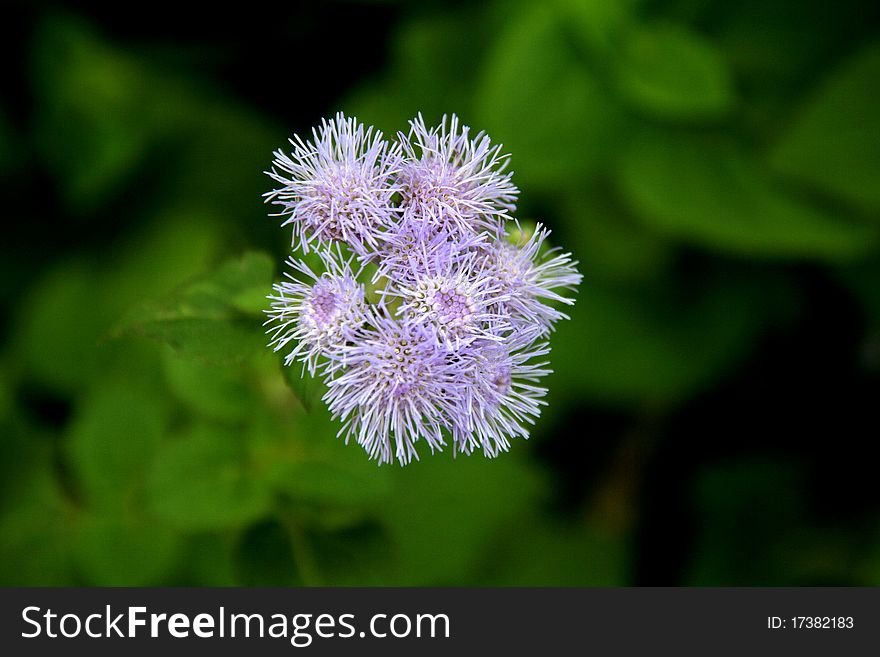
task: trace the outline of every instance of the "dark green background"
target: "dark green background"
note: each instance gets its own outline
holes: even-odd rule
[[[14,3],[4,11],[0,149],[3,231],[0,260],[0,585],[437,584],[441,585],[796,584],[880,584],[880,493],[877,483],[880,406],[880,45],[877,1],[556,0],[547,2],[287,3],[280,9],[252,4],[188,14],[175,5],[64,8],[56,4]],[[553,338],[550,405],[532,435],[498,460],[425,455],[419,464],[377,468],[357,446],[344,447],[309,386],[287,381],[261,333],[263,299],[285,256],[288,236],[261,201],[272,150],[339,109],[392,133],[420,110],[430,122],[451,111],[511,151],[521,196],[519,218],[549,224],[555,243],[575,252],[585,278],[571,317]]]

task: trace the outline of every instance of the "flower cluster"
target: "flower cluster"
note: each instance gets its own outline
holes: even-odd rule
[[[324,399],[334,417],[342,420],[340,435],[357,441],[379,463],[418,459],[417,443],[424,440],[433,452],[449,444],[466,455],[478,449],[491,458],[508,449],[511,437],[529,438],[528,428],[539,414],[546,390],[540,383],[547,370],[548,337],[556,321],[567,317],[559,308],[574,302],[563,293],[575,290],[581,279],[571,255],[547,246],[548,230],[540,225],[525,231],[513,216],[518,192],[507,169],[509,158],[483,132],[475,135],[454,116],[428,128],[421,116],[411,121],[409,131],[388,142],[380,132],[340,113],[313,131],[312,140],[291,139],[292,152],[277,151],[269,176],[279,185],[265,196],[292,230],[292,248],[301,258],[290,257],[286,280],[274,285],[267,323],[273,349],[285,351],[285,365],[302,364],[304,374],[322,377],[328,387]]]

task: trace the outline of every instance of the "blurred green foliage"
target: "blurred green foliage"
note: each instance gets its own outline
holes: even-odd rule
[[[375,467],[357,447],[343,445],[318,398],[322,391],[264,347],[261,310],[284,255],[284,237],[259,203],[271,150],[281,146],[290,128],[191,68],[112,38],[81,16],[42,12],[26,45],[32,114],[22,134],[0,99],[0,175],[11,188],[29,170],[40,170],[60,202],[59,218],[84,235],[107,233],[32,264],[20,249],[40,250],[40,243],[5,244],[2,300],[9,305],[0,362],[0,579],[2,585],[474,585],[617,585],[636,581],[635,551],[645,464],[664,436],[655,426],[737,373],[766,336],[798,321],[804,300],[797,276],[804,267],[827,273],[864,313],[863,351],[866,375],[876,380],[880,366],[880,52],[871,3],[588,0],[471,3],[399,8],[383,69],[336,94],[333,105],[392,134],[420,110],[430,121],[449,111],[506,144],[522,191],[521,218],[546,221],[581,262],[586,277],[571,317],[553,337],[550,405],[531,442],[494,461],[427,454],[409,468]],[[798,460],[764,455],[708,466],[685,492],[697,533],[679,584],[880,583],[880,508],[846,527],[819,525],[808,516],[803,469]],[[535,442],[593,440],[564,422],[587,407],[625,414],[637,429],[614,444],[573,506],[556,512],[560,475],[537,454]],[[34,223],[42,210],[13,204],[6,221]],[[52,403],[71,410],[53,420]],[[125,215],[111,231],[106,218]]]

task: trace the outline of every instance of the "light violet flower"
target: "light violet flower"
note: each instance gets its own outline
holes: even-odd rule
[[[406,158],[397,177],[400,190],[404,220],[448,227],[462,234],[497,233],[514,209],[518,191],[511,181],[511,173],[505,171],[510,159],[482,132],[471,138],[469,128],[460,124],[455,114],[449,120],[444,116],[439,126],[428,129],[421,115],[411,121],[409,135],[398,134]]]
[[[539,385],[540,379],[550,373],[547,361],[531,362],[548,354],[550,350],[547,343],[533,344],[520,340],[519,346],[514,339],[511,344],[488,342],[471,349],[463,356],[469,384],[465,387],[460,400],[461,407],[457,414],[463,421],[455,425],[453,433],[456,448],[467,455],[476,449],[482,449],[487,456],[492,457],[509,449],[509,439],[516,436],[528,438],[529,432],[525,425],[532,425],[539,414],[547,389]]]
[[[570,255],[557,248],[543,248],[550,232],[539,223],[532,233],[526,237],[521,229],[517,231],[520,237],[515,244],[505,239],[499,239],[483,252],[487,273],[493,278],[499,291],[500,305],[495,311],[509,317],[511,322],[525,329],[534,328],[538,336],[547,335],[559,319],[569,319],[567,315],[551,304],[571,306],[575,299],[562,293],[575,291],[583,278],[576,268],[578,263]]]
[[[283,225],[292,227],[292,246],[307,252],[313,242],[319,247],[335,241],[345,243],[358,255],[365,256],[378,245],[378,235],[395,221],[399,209],[391,202],[398,189],[393,179],[401,163],[400,148],[383,140],[381,132],[363,126],[355,119],[339,113],[334,120],[324,121],[319,130],[313,130],[313,141],[305,142],[297,135],[289,141],[293,148],[289,155],[280,150],[276,151],[272,168],[266,173],[281,186],[265,194],[265,199],[281,207],[278,215],[286,218]]]
[[[462,255],[452,251],[436,253],[430,258],[426,253],[424,266],[414,270],[411,281],[403,281],[392,291],[385,291],[386,296],[394,296],[402,300],[397,311],[406,323],[427,325],[431,327],[438,340],[450,350],[459,350],[473,340],[480,338],[491,341],[501,340],[511,327],[507,318],[500,310],[500,305],[508,298],[500,293],[500,287],[491,272],[482,270],[477,264],[474,252]]]
[[[526,438],[544,403],[549,347],[546,340],[556,322],[567,317],[559,308],[574,303],[569,295],[582,281],[571,255],[547,246],[549,231],[540,225],[526,236],[517,222],[509,233],[518,192],[506,170],[508,159],[482,132],[473,137],[454,115],[429,128],[421,116],[411,121],[408,134],[398,133],[399,144],[387,144],[379,134],[340,114],[317,129],[310,144],[295,137],[291,156],[278,152],[270,176],[283,186],[268,193],[266,198],[281,206],[286,225],[294,227],[294,251],[317,250],[320,268],[290,257],[287,278],[274,286],[267,323],[273,349],[285,353],[285,366],[298,361],[310,375],[322,377],[328,389],[322,398],[341,427],[338,435],[361,445],[379,464],[396,461],[403,465],[418,457],[421,442],[433,453],[451,444],[454,455],[480,452],[492,458],[509,449],[512,438]]]
[[[343,372],[328,381],[329,390],[324,397],[333,416],[344,420],[340,432],[347,442],[353,437],[371,456],[382,464],[396,458],[402,465],[419,458],[414,444],[423,439],[432,450],[442,450],[445,444],[444,431],[454,420],[448,414],[459,407],[452,401],[459,397],[464,383],[462,365],[452,360],[426,327],[404,324],[390,317],[384,308],[379,309],[372,320],[373,328],[347,349],[345,355],[347,366]]]
[[[454,258],[460,255],[476,251],[487,244],[486,235],[463,235],[434,224],[409,222],[401,222],[395,230],[385,233],[376,259],[377,269],[376,279],[382,277],[400,282],[414,281],[418,274],[429,270],[435,262]]]
[[[320,256],[326,271],[317,275],[305,262],[290,258],[287,263],[301,278],[285,272],[287,280],[273,285],[275,294],[269,297],[272,303],[266,323],[271,339],[270,345],[278,352],[292,343],[293,347],[285,356],[285,364],[290,365],[297,360],[302,362],[312,376],[316,375],[320,359],[331,369],[338,364],[340,351],[347,341],[355,339],[366,319],[366,307],[364,303],[364,286],[358,283],[349,262],[341,262],[325,251]]]

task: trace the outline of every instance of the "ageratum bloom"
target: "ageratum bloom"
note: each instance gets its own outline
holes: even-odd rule
[[[480,338],[490,341],[502,340],[510,325],[507,316],[498,310],[505,299],[491,272],[485,271],[477,265],[474,253],[460,254],[453,252],[441,253],[426,258],[425,264],[414,270],[412,276],[385,294],[398,297],[401,301],[397,311],[406,323],[430,326],[437,337],[448,349],[457,351],[471,341]]]
[[[548,343],[531,343],[529,339],[515,338],[506,343],[490,342],[471,350],[463,357],[466,361],[465,369],[469,383],[462,392],[459,415],[464,421],[455,426],[455,446],[468,455],[475,449],[482,449],[487,456],[492,457],[509,449],[509,439],[518,436],[528,439],[529,433],[525,425],[532,425],[539,414],[547,389],[539,385],[541,378],[550,373],[547,361],[535,362],[533,360],[549,354]]]
[[[401,205],[405,220],[445,227],[464,235],[476,235],[484,232],[495,233],[501,229],[515,207],[518,190],[511,181],[511,173],[506,171],[509,160],[508,156],[501,153],[501,146],[492,144],[491,139],[482,132],[471,138],[469,128],[460,124],[455,114],[449,120],[444,116],[439,126],[428,128],[421,115],[411,121],[409,134],[398,133],[405,157],[397,179],[400,187]]]
[[[341,262],[332,256],[330,251],[319,254],[326,271],[318,275],[303,261],[291,258],[286,262],[299,278],[286,271],[287,280],[273,285],[275,294],[269,297],[271,304],[266,323],[274,350],[279,351],[293,345],[285,356],[285,364],[290,365],[297,360],[303,363],[310,375],[315,376],[320,361],[331,368],[339,363],[340,350],[349,341],[355,339],[366,320],[366,308],[364,302],[364,286],[357,282],[349,261]]]
[[[276,151],[272,168],[266,173],[281,186],[265,194],[265,199],[281,207],[279,215],[286,218],[283,224],[292,226],[292,247],[308,252],[310,244],[315,243],[321,247],[333,242],[343,243],[359,256],[365,256],[376,248],[380,233],[393,223],[399,209],[391,202],[398,189],[394,179],[401,162],[400,147],[383,140],[381,133],[339,113],[334,120],[324,121],[319,129],[313,131],[313,141],[305,142],[297,135],[289,141],[293,148],[289,155],[280,150]]]
[[[320,268],[291,256],[286,280],[275,285],[267,320],[271,347],[284,354],[285,366],[298,362],[310,375],[321,377],[328,388],[323,400],[341,427],[338,435],[363,447],[372,460],[404,464],[419,458],[420,442],[433,453],[451,444],[454,454],[482,453],[491,458],[509,449],[512,438],[526,439],[544,404],[549,338],[555,323],[567,317],[560,308],[573,303],[569,295],[582,281],[571,255],[547,244],[549,231],[540,225],[526,237],[514,218],[517,191],[507,170],[508,158],[483,132],[475,135],[454,116],[430,128],[420,115],[391,145],[353,119],[340,114],[314,132],[314,142],[293,138],[294,151],[289,157],[278,151],[270,176],[283,186],[267,194],[294,230],[293,251],[318,250]]]
[[[560,319],[568,319],[568,315],[558,309],[559,305],[572,305],[575,301],[562,293],[576,290],[582,279],[570,254],[561,252],[557,247],[543,249],[550,232],[539,223],[530,235],[525,236],[521,228],[517,227],[519,239],[513,243],[506,239],[498,240],[483,251],[486,272],[494,281],[499,291],[499,307],[496,311],[524,330],[534,329],[539,336],[546,335]]]
[[[392,279],[401,283],[414,280],[420,273],[428,270],[437,262],[453,259],[461,255],[478,252],[487,242],[485,234],[467,235],[432,224],[425,223],[401,222],[394,230],[383,235],[383,242],[379,249],[378,256],[375,262],[377,266],[376,278]]]
[[[403,464],[419,457],[414,445],[420,440],[426,441],[432,452],[445,446],[444,431],[457,420],[447,415],[456,409],[448,401],[459,397],[464,383],[462,364],[449,357],[429,328],[417,325],[408,325],[390,317],[386,308],[381,307],[372,315],[371,328],[345,350],[346,369],[328,381],[329,390],[325,399],[333,416],[341,418],[344,424],[340,432],[347,442],[352,438],[380,463],[390,461],[393,457]]]

